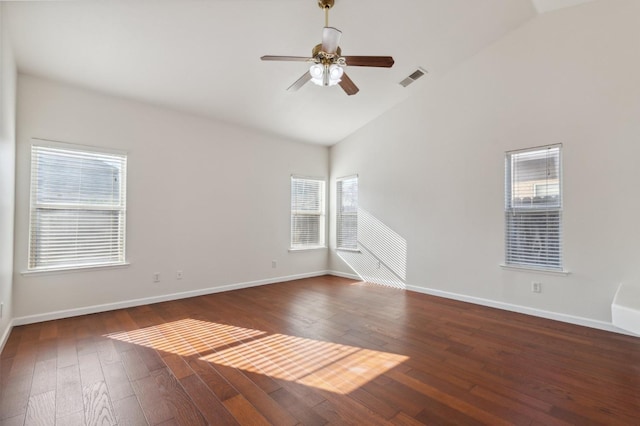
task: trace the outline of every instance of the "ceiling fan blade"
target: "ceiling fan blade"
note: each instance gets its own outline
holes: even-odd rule
[[[323,27],[322,44],[322,52],[333,54],[337,51],[342,32],[334,27]]]
[[[299,79],[286,89],[288,90],[286,91],[293,92],[294,92],[298,90],[309,81],[310,81],[312,77],[311,76],[309,72],[305,72]]]
[[[378,67],[392,67],[394,63],[394,59],[390,56],[344,56],[347,66],[355,66]]]
[[[348,96],[354,95],[359,92],[359,89],[354,83],[348,76],[346,73],[343,73],[341,80],[339,84],[346,93]]]
[[[300,61],[304,62],[309,61],[313,61],[313,58],[306,57],[292,56],[285,56],[269,55],[265,55],[260,58],[261,60],[266,61]]]

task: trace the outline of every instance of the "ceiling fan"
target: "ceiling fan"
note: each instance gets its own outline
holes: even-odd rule
[[[360,90],[343,70],[345,66],[383,67],[390,68],[394,63],[392,56],[342,56],[340,47],[338,46],[342,32],[328,24],[328,12],[333,7],[335,0],[318,0],[318,4],[325,12],[325,25],[322,36],[322,43],[317,45],[313,48],[311,57],[265,55],[260,58],[264,61],[299,61],[312,63],[308,72],[303,75],[286,90],[291,91],[296,91],[309,81],[321,86],[333,86],[337,84],[349,95],[354,95]]]

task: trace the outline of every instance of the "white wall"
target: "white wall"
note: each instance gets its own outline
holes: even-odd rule
[[[606,323],[610,322],[610,304],[618,283],[639,279],[640,198],[636,195],[640,174],[636,159],[640,153],[640,49],[639,1],[631,0],[595,2],[541,15],[486,49],[419,94],[331,149],[331,178],[359,173],[360,202],[381,242],[375,249],[381,259],[398,271],[409,288],[464,297],[508,307],[514,306]],[[346,273],[354,272],[333,254],[329,260],[325,251],[289,253],[289,174],[328,176],[327,148],[296,143],[216,122],[71,87],[29,76],[18,76],[17,170],[13,296],[11,292],[11,265],[2,268],[0,296],[8,299],[0,326],[6,328],[11,314],[21,321],[42,319],[101,305],[111,306],[183,293],[224,289],[231,285],[309,275],[329,269]],[[128,257],[132,264],[128,268],[42,275],[22,275],[27,263],[29,150],[31,137],[129,150]],[[572,272],[565,276],[500,269],[503,258],[503,163],[506,150],[563,142],[565,181],[565,267]],[[0,144],[2,206],[0,214],[2,262],[10,258],[10,224],[13,219],[12,132],[15,71],[9,49],[3,44],[2,86],[3,134]],[[531,280],[543,282],[543,294],[530,293]],[[398,259],[398,246],[407,247],[406,259]],[[161,283],[152,284],[152,273],[161,272]],[[175,270],[184,270],[184,280],[175,280]],[[383,266],[383,277],[399,280]],[[276,269],[270,268],[272,259],[279,261]],[[421,90],[418,83],[406,90]]]
[[[0,301],[3,305],[3,311],[0,320],[0,350],[8,334],[12,317],[12,297],[13,251],[14,203],[15,168],[15,114],[16,92],[16,68],[4,21],[3,4],[0,3]]]
[[[15,273],[15,316],[18,323],[46,318],[53,312],[70,310],[78,314],[84,308],[103,304],[114,306],[135,299],[144,299],[207,289],[223,289],[230,285],[283,279],[326,271],[327,252],[322,250],[302,253],[289,253],[290,174],[328,177],[328,148],[284,140],[217,122],[75,88],[30,76],[18,75],[18,95]],[[128,151],[128,181],[127,256],[132,265],[126,268],[42,275],[22,275],[27,268],[29,201],[29,164],[31,137]],[[153,272],[161,273],[161,283],[152,283]],[[184,271],[183,280],[176,280],[176,270]],[[277,260],[277,269],[272,269],[271,260]]]
[[[331,149],[331,178],[360,173],[360,206],[407,241],[407,286],[423,291],[451,293],[490,304],[521,307],[538,312],[547,311],[569,318],[576,317],[596,322],[611,323],[610,305],[619,282],[640,279],[640,199],[638,187],[640,180],[640,66],[640,2],[633,0],[599,1],[540,15],[474,57],[420,94],[399,106]],[[568,276],[500,269],[504,254],[503,186],[504,151],[555,143],[563,143],[564,185],[564,257]],[[329,268],[350,273],[350,269],[332,253]],[[531,281],[543,282],[542,294],[531,293]]]

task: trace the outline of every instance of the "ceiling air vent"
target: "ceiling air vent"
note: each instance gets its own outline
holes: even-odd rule
[[[419,68],[411,74],[406,78],[399,83],[401,86],[406,87],[414,82],[418,79],[425,75],[427,72],[424,68]]]

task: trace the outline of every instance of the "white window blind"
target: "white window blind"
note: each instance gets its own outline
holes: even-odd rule
[[[315,248],[324,247],[325,241],[325,181],[321,179],[291,176],[291,248],[296,249]]]
[[[532,149],[506,153],[505,194],[506,252],[506,264],[545,269],[562,270],[562,188],[561,145],[555,145]]]
[[[31,196],[30,219],[29,269],[63,269],[98,265],[121,264],[125,262],[126,167],[126,155],[87,151],[83,149],[51,147],[33,144],[31,155]]]
[[[354,250],[358,248],[358,175],[337,179],[336,185],[337,199],[337,213],[336,222],[337,228],[336,233],[338,249],[349,249]]]

